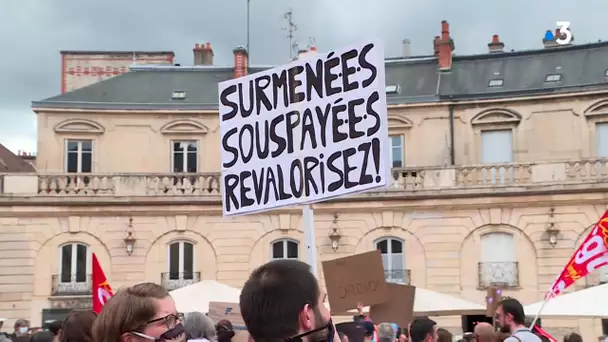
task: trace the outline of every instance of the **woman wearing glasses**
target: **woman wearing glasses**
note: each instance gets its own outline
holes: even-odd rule
[[[176,342],[183,342],[185,338],[182,313],[178,313],[174,302],[165,288],[153,283],[143,283],[131,287],[119,290],[104,306],[93,327],[94,342],[161,342],[165,341]]]

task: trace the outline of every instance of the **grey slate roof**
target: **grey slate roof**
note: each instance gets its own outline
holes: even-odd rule
[[[439,73],[436,56],[427,56],[386,60],[386,85],[399,85],[398,94],[387,94],[388,104],[394,104],[437,101],[442,98],[467,99],[525,96],[523,95],[608,89],[608,78],[605,73],[608,68],[608,42],[596,43],[530,51],[510,52],[465,56],[454,55],[451,71]],[[217,83],[233,76],[233,67],[174,67],[147,66],[134,68],[134,71],[70,92],[33,103],[33,107],[132,109],[152,109],[156,108],[177,109],[183,108],[198,109],[217,109]],[[187,91],[187,99],[174,100],[170,97],[173,91]],[[545,81],[547,74],[561,74],[561,81],[549,83]],[[499,87],[489,87],[489,82],[494,79],[503,79],[503,85]],[[271,67],[252,67],[250,73],[259,72]]]

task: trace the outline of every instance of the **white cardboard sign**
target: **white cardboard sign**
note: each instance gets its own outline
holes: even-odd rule
[[[221,140],[221,184],[224,217],[264,211],[286,206],[316,202],[335,197],[387,186],[390,182],[390,163],[383,45],[378,41],[372,41],[345,48],[328,53],[318,53],[270,70],[219,83],[219,105]]]

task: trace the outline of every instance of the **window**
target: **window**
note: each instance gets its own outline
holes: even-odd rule
[[[479,275],[480,287],[485,287],[494,285],[511,286],[517,286],[518,282],[518,268],[516,258],[513,234],[497,232],[486,234],[481,236],[481,254],[479,268]]]
[[[376,241],[376,249],[381,251],[383,264],[387,281],[395,283],[403,283],[401,284],[409,283],[406,270],[405,269],[405,256],[403,250],[404,244],[402,240],[395,238],[384,238]]]
[[[174,242],[169,245],[168,252],[169,280],[192,280],[194,277],[195,260],[194,255],[194,246],[192,243],[185,241],[181,241],[177,242]]]
[[[299,247],[298,242],[291,240],[280,240],[272,243],[271,258],[272,260],[281,259],[299,259]]]
[[[493,79],[489,81],[489,87],[502,87],[504,82],[503,79]]]
[[[557,82],[561,81],[562,75],[560,74],[550,74],[546,76],[546,78],[545,82],[549,83],[553,82]]]
[[[597,158],[608,158],[608,121],[603,123],[596,123],[596,152]]]
[[[398,85],[389,85],[385,87],[385,90],[387,94],[396,94],[400,92],[400,86]]]
[[[484,164],[501,164],[513,162],[513,153],[512,130],[499,130],[481,131],[481,142],[482,146],[481,161]],[[495,167],[490,166],[482,169],[482,183],[490,182],[492,184],[496,183],[503,184],[514,181],[514,169],[508,166],[503,165],[499,165]]]
[[[62,246],[60,249],[60,277],[60,283],[81,283],[83,284],[87,282],[87,273],[89,262],[89,257],[88,248],[86,245],[78,243],[71,243]]]
[[[172,95],[172,99],[177,100],[181,100],[186,99],[187,95],[187,92],[185,91],[173,91]]]
[[[391,135],[390,137],[391,147],[390,151],[391,155],[392,167],[395,168],[399,168],[404,167],[404,140],[403,135]]]
[[[180,173],[196,173],[198,168],[198,141],[172,141],[172,166],[173,172]]]
[[[88,173],[92,172],[92,140],[67,140],[66,147],[66,168],[68,173]]]
[[[606,69],[605,72],[605,77],[608,77],[608,69]]]

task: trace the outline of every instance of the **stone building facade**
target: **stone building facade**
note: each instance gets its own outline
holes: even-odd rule
[[[608,44],[601,43],[519,52],[500,52],[493,40],[488,54],[456,57],[448,23],[442,23],[442,36],[435,39],[436,55],[390,59],[386,61],[389,125],[394,181],[390,189],[345,197],[314,205],[317,249],[321,261],[376,249],[382,252],[387,279],[439,291],[483,304],[488,286],[500,286],[526,304],[540,300],[575,249],[607,207],[608,171],[608,90],[606,59]],[[264,69],[246,66],[246,50],[237,48],[234,67],[137,66],[123,75],[32,104],[39,120],[37,174],[0,175],[0,310],[11,319],[26,317],[36,322],[63,314],[68,308],[90,306],[90,254],[96,253],[114,288],[144,281],[156,281],[172,289],[203,279],[213,279],[239,288],[256,266],[276,258],[300,258],[305,257],[302,221],[299,207],[234,218],[222,218],[218,171],[220,167],[217,101],[217,81]],[[569,331],[580,331],[586,341],[602,333],[600,319],[545,319],[542,325],[559,337]],[[443,317],[437,321],[455,332],[463,331],[461,317]],[[574,287],[594,286],[606,278],[600,269]],[[133,252],[128,253],[126,237],[135,237]],[[331,237],[339,237],[337,248],[332,248]]]

